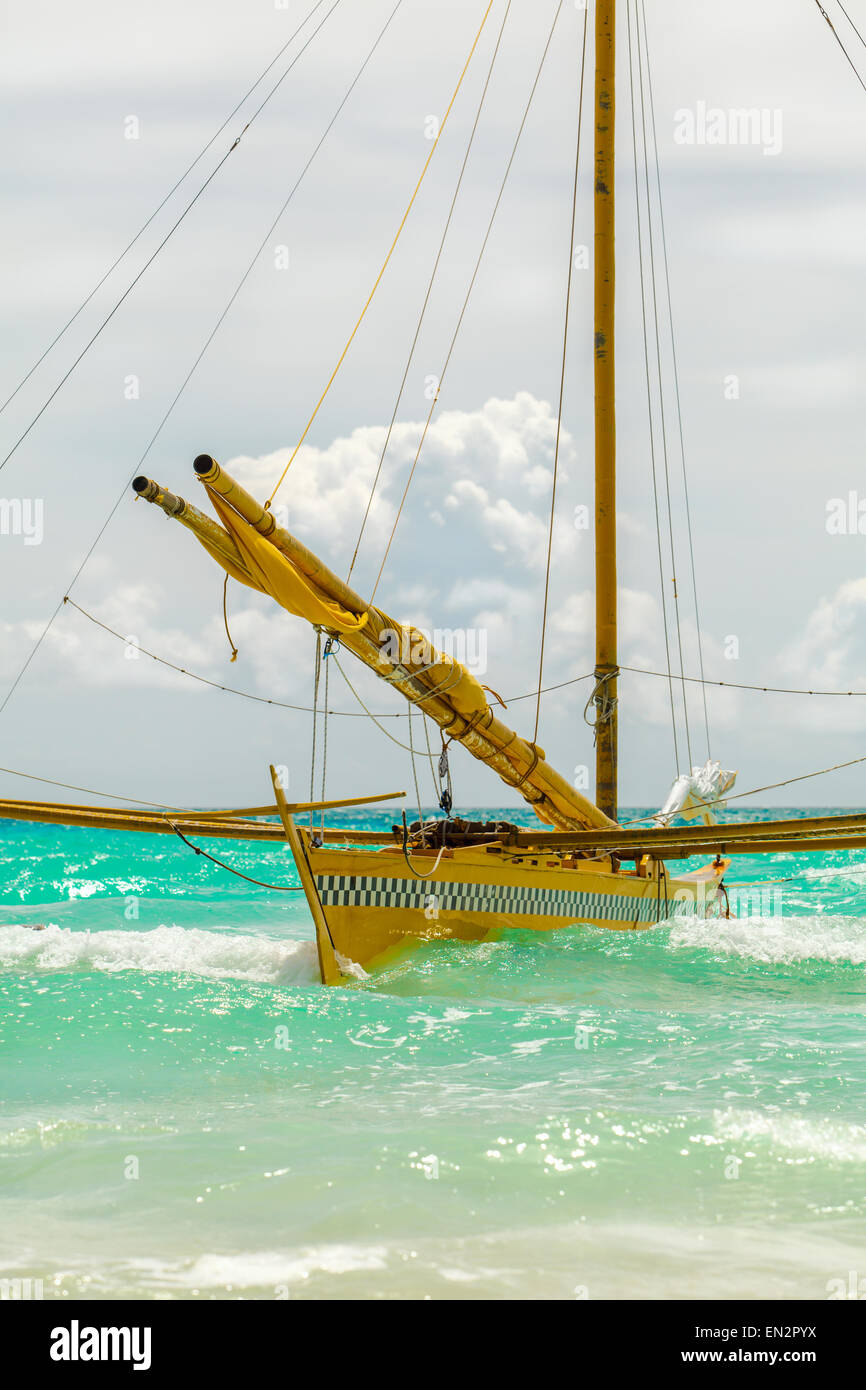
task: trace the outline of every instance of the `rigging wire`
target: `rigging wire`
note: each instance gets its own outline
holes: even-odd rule
[[[687,682],[717,688],[765,693],[825,697],[866,697],[866,690],[828,690],[782,687],[711,680],[702,677],[684,676]],[[177,673],[221,691],[260,703],[304,713],[312,713],[311,708],[258,695],[219,683],[182,667],[138,645],[136,649],[144,655]],[[128,645],[128,637],[113,629],[68,597],[66,602],[88,620],[123,644]],[[592,672],[578,677],[543,687],[542,694],[564,689],[592,678]],[[667,680],[667,673],[622,664],[619,669],[631,673]],[[537,697],[537,689],[507,698],[508,705]],[[408,717],[404,712],[377,712],[377,719],[396,719]],[[336,717],[365,717],[350,711],[329,709],[329,714]],[[432,757],[428,738],[428,754]]]
[[[166,822],[180,839],[197,855],[202,856],[223,869],[249,883],[275,891],[296,892],[305,891],[302,885],[281,885],[265,882],[249,876],[234,868],[221,859],[211,854],[187,838],[175,823],[166,816]]]
[[[4,468],[24,441],[134,288],[141,279],[237,147],[248,130],[342,0],[335,1],[300,49],[277,82],[250,117],[237,137],[202,184],[148,259],[137,273],[90,338],[19,437],[0,463],[0,471]]]
[[[480,120],[513,0],[508,0],[490,63],[473,124],[424,298],[380,456],[379,461],[347,576],[347,583],[351,578],[377,488],[416,348],[434,284]]]
[[[370,600],[371,605],[378,589],[422,450],[433,414],[440,395],[443,383],[493,227],[545,62],[564,0],[560,0],[558,5],[506,167],[468,287],[438,380],[439,386],[429,409],[421,436],[385,550]]]
[[[862,44],[866,47],[866,40],[853,20],[841,0],[837,0],[837,4],[853,30]]]
[[[420,788],[419,784],[414,741],[412,717],[412,706],[410,702],[407,707],[409,747],[410,751],[412,772],[418,811],[419,825],[423,824],[424,819],[422,809]]]
[[[163,804],[100,791],[0,766],[0,772],[49,785],[83,792],[111,800],[121,801],[137,806],[147,806],[163,811],[181,812],[188,808],[167,807]],[[724,796],[724,802],[750,797],[766,791],[779,789],[820,776],[866,763],[866,755],[860,757],[742,792]],[[656,812],[621,823],[620,828],[628,828],[653,817]],[[711,808],[717,803],[711,802],[695,803],[695,810],[704,806]],[[712,831],[720,826],[708,826],[707,830],[708,838],[712,838]],[[605,851],[601,857],[610,852]],[[383,729],[387,736],[392,737]],[[795,819],[791,824],[796,825]]]
[[[561,426],[564,401],[569,319],[572,284],[580,151],[582,124],[588,14],[588,6],[584,13],[578,107],[577,133],[573,183],[568,268],[566,289],[560,376],[549,525],[539,659],[538,683],[533,740],[533,745],[538,737],[540,715],[546,629],[548,610],[550,577],[561,432]]]
[[[438,768],[434,759],[430,743],[429,720],[427,713],[422,710],[422,720],[428,759],[434,790],[434,797],[437,805],[441,806],[442,800],[443,786],[438,774]]]
[[[370,711],[355,688],[338,660],[334,656],[333,660],[350,691],[364,712],[388,739],[398,747],[412,754],[413,750],[411,746],[403,743],[395,737],[379,722],[379,718]]]
[[[162,210],[268,74],[325,0],[318,0],[252,85],[241,98],[219,128],[199,152],[157,206],[51,341],[40,356],[6,399],[0,406],[0,415],[7,407],[94,297]]]
[[[324,673],[324,698],[322,719],[323,723],[323,741],[321,791],[321,799],[323,804],[325,799],[327,770],[329,717],[328,712],[329,686],[329,667],[327,659],[332,653],[334,639],[329,637],[325,643],[323,655]],[[322,804],[321,811],[320,833],[324,839],[326,809]]]
[[[664,473],[674,610],[680,673],[682,679],[684,667],[672,506],[671,501],[669,458],[661,343],[660,336],[654,231],[649,172],[649,151],[647,135],[647,120],[644,90],[643,68],[638,30],[637,37],[637,68],[639,84],[643,161],[647,214],[647,226],[650,270],[650,282],[660,419],[660,428]],[[689,767],[693,764],[688,707],[685,684],[681,679],[684,725]],[[637,31],[637,9],[635,3],[635,23]]]
[[[696,626],[698,665],[702,682],[704,675],[704,666],[700,609],[698,598],[691,512],[687,473],[677,351],[673,312],[666,227],[662,191],[653,87],[646,17],[645,0],[640,0],[643,23],[643,44],[646,63],[647,85],[656,177],[657,195],[669,329],[670,333],[675,399],[683,483],[690,567]],[[705,683],[702,687],[703,711],[708,761],[711,757],[711,741]],[[641,34],[636,12],[636,30],[638,53],[640,59]]]
[[[774,783],[729,795],[724,795],[722,799],[726,804],[730,801],[756,795],[766,791],[779,789],[839,770],[866,763],[866,755],[840,763],[790,778]],[[704,807],[712,808],[716,803],[709,801],[704,802],[695,802],[693,809]],[[707,826],[708,838],[712,838],[712,831],[720,827]],[[637,820],[649,819],[651,817],[641,817]],[[796,819],[791,823],[796,826]]]
[[[679,752],[673,679],[671,664],[667,603],[662,549],[654,422],[653,416],[648,329],[647,323],[641,204],[638,168],[639,164],[634,83],[631,25],[631,5],[627,9],[630,103],[633,142],[634,176],[642,323],[651,469],[655,517],[660,594],[674,752],[675,768],[679,771]]]
[[[310,785],[310,833],[313,834],[314,824],[315,779],[317,730],[318,724],[318,701],[322,655],[322,629],[316,627],[316,641],[314,661],[314,674],[312,712],[312,739]]]
[[[866,85],[847,49],[844,42],[835,27],[829,15],[819,0],[815,0],[818,9],[828,25],[835,39],[863,90],[866,91]],[[857,34],[861,37],[849,17],[840,2],[840,6]]]
[[[313,708],[260,696],[219,683],[180,666],[136,644],[136,650],[158,663],[180,674],[218,690],[260,703],[309,714]],[[119,641],[129,646],[129,639],[97,618],[68,596],[63,600],[95,625]],[[365,717],[352,711],[328,710],[331,715],[356,718]],[[401,718],[406,716],[402,713],[380,713],[378,718]]]
[[[170,810],[176,812],[184,812],[187,808],[171,806],[167,807],[162,803],[155,803],[142,799],[113,794],[74,784],[70,784],[57,780],[4,767],[0,767],[0,772],[24,779],[104,798],[109,800],[125,802],[137,806],[151,807],[158,810]]]
[[[408,219],[435,152],[453,106],[457,98],[494,1],[490,0],[455,88],[439,126],[436,136],[391,245],[367,299],[326,385],[298,441],[265,505],[265,509],[270,509],[271,504],[299,450],[302,446],[335,379],[345,359],[382,279]]]
[[[139,473],[203,358],[233,306],[264,248],[294,197],[299,187],[388,29],[404,0],[398,0],[388,17],[320,138],[312,151],[279,211],[268,229],[201,349],[141,455],[129,479],[125,481],[101,527],[67,587],[66,594],[55,607],[0,705],[1,716],[25,673],[41,646],[69,595],[109,526],[126,495],[132,477]]]

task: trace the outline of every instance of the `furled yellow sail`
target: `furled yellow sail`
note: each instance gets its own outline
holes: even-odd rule
[[[367,623],[368,613],[355,614],[325,595],[311,582],[277,549],[224,501],[217,492],[207,487],[208,496],[226,530],[235,542],[247,572],[259,588],[287,610],[313,624],[341,634],[360,630]],[[224,564],[222,557],[216,553],[216,558]]]
[[[458,742],[522,795],[542,821],[560,830],[609,829],[617,825],[548,764],[541,746],[523,739],[497,718],[480,683],[461,663],[434,648],[419,630],[397,622],[361,598],[332,572],[208,455],[200,455],[194,468],[221,520],[222,526],[144,477],[135,479],[134,491],[192,529],[207,550],[230,575],[274,598],[283,608],[338,638],[355,656],[434,721],[448,740]]]

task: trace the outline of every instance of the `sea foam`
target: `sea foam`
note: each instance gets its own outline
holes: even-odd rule
[[[840,915],[812,916],[792,916],[676,919],[671,927],[669,943],[672,948],[708,951],[768,964],[787,964],[803,961],[822,961],[860,965],[866,964],[866,924],[863,919]]]
[[[87,969],[106,972],[183,973],[209,978],[233,978],[263,983],[308,983],[318,979],[315,943],[311,941],[280,941],[262,937],[164,925],[149,931],[75,931],[52,924],[41,931],[19,925],[0,927],[0,970],[44,971],[53,973]]]

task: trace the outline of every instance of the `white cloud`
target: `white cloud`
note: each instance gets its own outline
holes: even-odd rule
[[[843,583],[831,597],[822,599],[807,619],[801,635],[789,644],[780,654],[779,669],[785,678],[779,681],[802,689],[866,691],[866,613],[866,577]],[[824,698],[803,696],[789,698],[798,702],[792,709],[792,717],[802,725],[809,727],[831,727],[836,730],[858,730],[866,726],[866,698]]]

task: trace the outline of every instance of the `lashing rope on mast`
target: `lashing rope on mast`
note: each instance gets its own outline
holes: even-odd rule
[[[584,708],[583,717],[585,722],[593,731],[593,743],[596,744],[599,727],[611,721],[614,711],[618,705],[618,697],[609,695],[608,684],[612,679],[616,679],[618,672],[628,668],[620,667],[615,671],[604,672],[596,678],[596,682]],[[596,716],[593,721],[587,717],[590,707],[593,703],[596,707]]]

